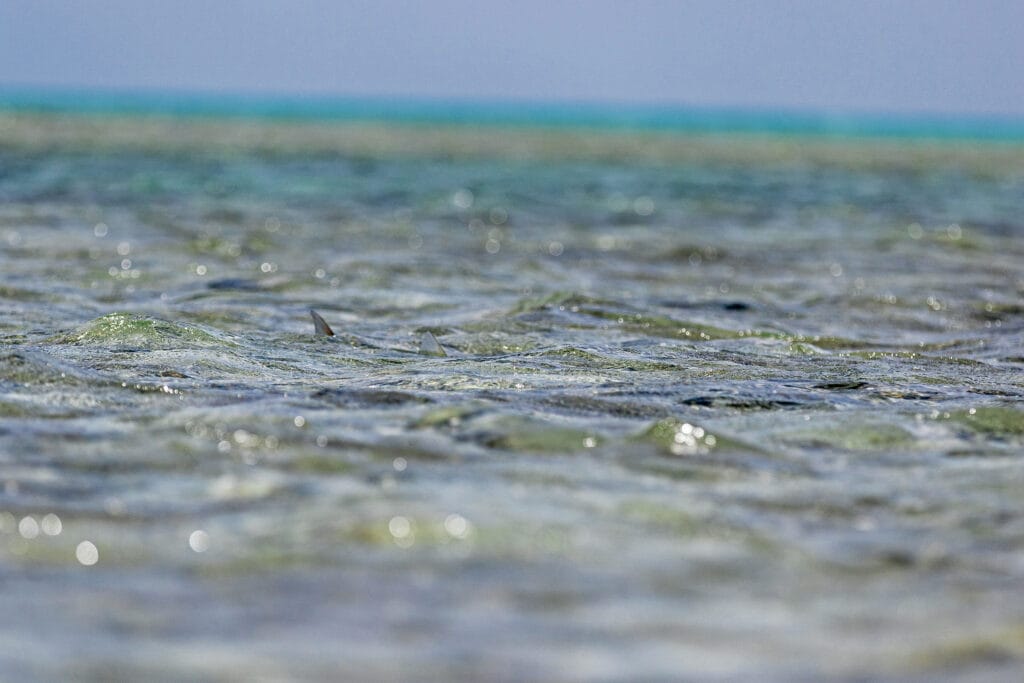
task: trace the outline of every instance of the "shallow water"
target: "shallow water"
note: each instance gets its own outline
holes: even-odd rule
[[[40,134],[53,120],[21,116],[0,121],[0,660],[0,677],[13,679],[384,680],[973,679],[1016,681],[1024,661],[1024,210],[1024,150],[1000,145],[822,144],[756,138],[640,140],[567,132],[524,142],[521,132],[491,131],[486,154],[475,153],[458,130],[384,129],[367,138],[339,126],[358,146],[309,150],[334,129],[252,123],[247,137],[225,146],[200,123],[140,123],[135,138],[100,118],[53,138]],[[315,337],[308,309],[319,310],[338,336]],[[446,355],[418,353],[426,331],[436,336]],[[414,153],[395,153],[395,139],[423,143]],[[615,160],[622,148],[651,152]]]

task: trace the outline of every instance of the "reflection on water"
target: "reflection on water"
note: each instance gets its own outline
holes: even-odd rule
[[[247,124],[228,136],[229,124],[0,116],[0,586],[0,672],[12,679],[248,679],[623,680],[722,676],[772,680],[936,676],[1014,680],[1024,657],[1024,464],[1024,154],[1015,146],[733,138],[269,124]],[[315,336],[309,308],[320,311],[336,336]]]

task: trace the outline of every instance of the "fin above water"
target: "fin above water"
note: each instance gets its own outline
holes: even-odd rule
[[[432,333],[428,330],[421,335],[419,350],[420,354],[442,357],[446,357],[447,355],[443,348]]]
[[[334,336],[334,332],[324,319],[314,310],[310,309],[309,311],[314,323],[314,334],[326,336]]]

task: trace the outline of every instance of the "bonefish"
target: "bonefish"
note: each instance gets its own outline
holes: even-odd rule
[[[441,357],[448,356],[444,349],[433,334],[428,330],[423,333],[420,339],[418,353],[425,355]],[[329,324],[315,310],[310,309],[310,314],[314,324],[314,334],[320,336],[325,336],[332,337],[336,336]],[[396,349],[394,350],[407,351],[409,349]]]

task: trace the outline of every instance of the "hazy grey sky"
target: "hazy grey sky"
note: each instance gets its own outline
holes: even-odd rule
[[[50,85],[115,88],[161,88],[247,92],[605,101],[907,112],[1024,114],[1024,0],[792,0],[594,1],[524,0],[505,2],[450,0],[395,1],[265,0],[1,0],[0,5],[0,85]]]

